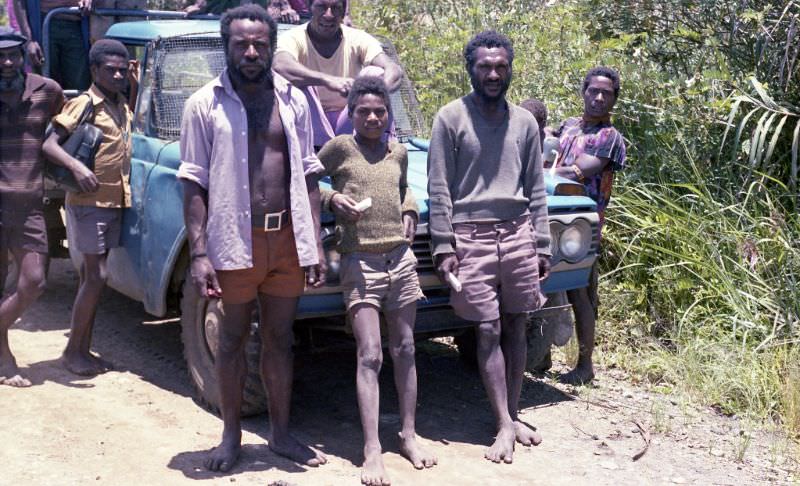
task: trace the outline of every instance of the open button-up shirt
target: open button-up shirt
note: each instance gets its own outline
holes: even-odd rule
[[[252,232],[248,161],[248,127],[246,110],[231,83],[226,69],[220,75],[192,95],[186,103],[183,116],[180,144],[181,163],[177,177],[195,182],[208,191],[207,252],[215,270],[233,270],[253,267],[252,248]],[[312,130],[308,106],[302,93],[277,74],[273,74],[273,82],[280,115],[286,137],[290,162],[290,209],[298,257],[301,267],[318,264],[317,234],[314,229],[305,176],[323,171],[323,167],[314,151]]]

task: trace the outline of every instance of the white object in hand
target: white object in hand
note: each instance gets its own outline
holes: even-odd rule
[[[448,283],[453,289],[456,292],[460,292],[462,289],[462,285],[461,283],[455,275],[447,271],[446,275],[446,279]]]
[[[362,212],[371,207],[372,203],[372,201],[371,197],[367,197],[367,198],[361,201],[354,206],[356,210]]]

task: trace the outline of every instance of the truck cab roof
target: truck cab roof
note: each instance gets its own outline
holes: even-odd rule
[[[145,44],[150,41],[160,38],[183,36],[202,37],[200,36],[218,37],[220,30],[219,19],[182,19],[180,20],[161,20],[118,22],[111,26],[106,33],[106,37],[113,38],[129,44]],[[278,24],[278,31],[282,32],[295,26],[290,24]]]

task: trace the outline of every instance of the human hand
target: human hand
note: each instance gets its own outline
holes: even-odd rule
[[[362,214],[356,207],[357,203],[349,196],[337,192],[332,198],[330,204],[333,211],[337,218],[341,218],[349,222],[356,222],[361,218]]]
[[[183,10],[187,15],[187,16],[196,14],[200,14],[204,13],[207,4],[206,0],[198,0],[193,3],[186,6]],[[190,2],[192,0],[187,0]]]
[[[93,1],[91,0],[78,0],[78,4],[77,5],[81,12],[84,16],[88,15],[93,8]]]
[[[37,68],[35,69],[41,68],[45,61],[42,49],[38,42],[32,40],[28,42],[26,48],[26,52],[31,63],[32,67]]]
[[[330,76],[327,83],[327,88],[339,94],[344,97],[346,97],[352,87],[354,80],[353,78],[338,77]]]
[[[409,244],[413,243],[415,236],[418,222],[416,214],[412,211],[407,211],[403,213],[404,238],[408,240]]]
[[[455,253],[445,253],[436,255],[435,260],[437,273],[442,282],[447,282],[446,275],[449,273],[457,277],[458,275],[458,268],[459,264],[458,259]]]
[[[207,255],[203,254],[199,254],[191,257],[190,274],[196,290],[201,298],[205,299],[222,297],[222,290],[220,286],[214,269]]]
[[[550,273],[550,256],[544,255],[538,255],[538,260],[539,280],[542,281],[548,278]]]
[[[319,264],[303,267],[306,275],[306,286],[313,288],[318,288],[324,285],[326,280],[327,264],[321,255]]]
[[[298,13],[292,8],[288,6],[280,11],[280,21],[284,23],[296,24],[300,23],[300,17]]]
[[[72,171],[74,177],[81,191],[81,192],[92,193],[97,191],[99,187],[99,183],[95,174],[79,161],[75,160],[75,167]]]
[[[140,65],[139,61],[135,59],[130,59],[128,63],[128,80],[130,84],[132,90],[137,90],[139,85],[140,71],[139,69]]]

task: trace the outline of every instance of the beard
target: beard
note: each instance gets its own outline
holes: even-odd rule
[[[238,82],[242,84],[261,84],[266,81],[269,85],[272,85],[272,78],[271,63],[272,59],[271,57],[265,61],[258,61],[255,63],[250,63],[243,59],[238,64],[228,56],[227,63],[231,76],[235,77]],[[248,67],[256,64],[262,68],[255,76],[251,76],[247,75],[243,72],[243,68]]]
[[[470,73],[470,79],[471,85],[475,93],[482,99],[487,102],[494,103],[499,101],[504,98],[505,95],[510,86],[511,76],[506,79],[502,79],[499,81],[501,84],[501,91],[496,95],[489,95],[484,89],[479,79],[472,73]]]
[[[10,79],[0,78],[0,91],[23,91],[25,83],[25,78],[20,70],[15,77]]]

